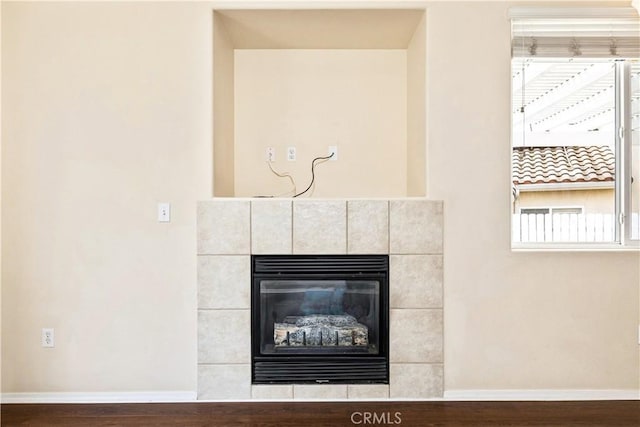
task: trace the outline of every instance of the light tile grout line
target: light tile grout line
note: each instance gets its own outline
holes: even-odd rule
[[[392,255],[391,250],[391,201],[388,200],[387,203],[387,254],[388,256]]]
[[[248,217],[249,223],[249,243],[248,252],[250,256],[253,252],[253,201],[250,200],[249,203],[249,219]]]
[[[251,363],[250,361],[244,363],[230,362],[198,362],[198,367],[203,366],[203,367],[210,366],[230,366],[228,365],[237,366],[246,366],[250,367]]]
[[[422,255],[435,256],[442,256],[443,254],[439,252],[412,252],[410,253],[390,253],[387,255],[401,256],[405,255],[418,256]]]
[[[294,220],[295,222],[294,213],[294,204],[297,203],[293,200],[292,199],[290,208],[291,218],[291,227],[290,240],[291,255],[295,254],[294,247],[294,240],[295,242],[294,233]]]
[[[349,249],[349,206],[350,204],[348,200],[345,200],[345,242],[344,254],[350,254]]]
[[[237,254],[225,254],[221,253],[223,254],[199,254],[196,256],[201,257],[244,257],[252,255],[250,254],[239,253]]]

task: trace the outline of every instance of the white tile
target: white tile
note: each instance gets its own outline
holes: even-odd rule
[[[382,200],[349,200],[347,204],[348,221],[347,225],[348,235],[347,237],[348,253],[357,254],[387,254],[389,251],[389,230],[388,201]]]
[[[288,400],[293,399],[293,385],[252,385],[252,398],[258,400]]]
[[[292,202],[284,200],[256,200],[251,202],[251,245],[253,254],[292,254]]]
[[[347,385],[339,384],[341,385],[326,385],[322,384],[316,385],[308,385],[296,384],[294,387],[294,400],[322,400],[343,399],[347,399]]]
[[[356,385],[348,385],[348,391],[347,389],[349,399],[359,399],[363,400],[368,399],[389,399],[389,384],[358,384]]]
[[[444,385],[443,364],[390,364],[390,399],[415,399],[442,398]]]
[[[259,200],[250,202],[242,200],[215,200],[198,203],[198,253],[205,256],[198,257],[199,308],[208,308],[198,312],[198,398],[204,400],[220,399],[309,400],[413,398],[437,398],[443,395],[442,275],[442,203],[425,200],[308,200]],[[250,253],[342,254],[347,253],[391,253],[390,291],[391,373],[390,384],[354,385],[251,385],[250,352]],[[246,287],[238,286],[246,281]]]
[[[213,256],[198,256],[198,308],[250,309],[251,279],[251,261],[249,256],[219,255]]]
[[[443,322],[442,309],[390,309],[390,361],[394,363],[441,363],[443,359]]]
[[[443,260],[441,255],[391,255],[389,259],[390,269],[390,308],[443,308]]]
[[[442,254],[443,228],[443,211],[442,202],[426,200],[391,200],[390,205],[390,253],[395,254]]]
[[[198,365],[198,400],[238,399],[249,399],[251,396],[251,372],[250,365],[247,364],[243,365]]]
[[[293,253],[298,254],[346,254],[346,201],[308,200],[296,200],[293,204]]]
[[[213,254],[219,254],[226,255],[235,254],[250,255],[250,201],[238,201],[230,199],[224,200],[211,200],[198,202],[197,215],[197,238],[198,254],[202,255]]]
[[[250,363],[250,310],[198,310],[198,363]]]

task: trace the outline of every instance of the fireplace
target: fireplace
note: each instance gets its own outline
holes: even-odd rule
[[[295,383],[389,383],[388,337],[389,325],[388,281],[389,261],[387,255],[253,255],[252,260],[252,293],[251,314],[252,384]]]
[[[443,359],[443,206],[442,202],[423,199],[366,200],[362,199],[264,199],[217,198],[198,202],[198,400],[268,400],[421,399],[442,397],[444,368]],[[326,280],[330,274],[332,279],[378,281],[379,303],[379,348],[371,353],[321,353],[309,354],[311,349],[275,350],[274,329],[261,341],[258,334],[260,330],[260,288],[252,294],[252,288],[262,280]],[[381,266],[365,257],[344,257],[358,254],[388,254],[388,276],[385,270],[385,255]],[[265,295],[265,305],[273,305],[282,288]],[[297,264],[294,259],[322,260],[320,266]],[[266,259],[258,269],[252,256],[280,254]],[[371,332],[367,320],[345,312]],[[309,315],[301,312],[283,315],[276,323],[286,323],[283,317]],[[342,262],[355,261],[358,265],[342,270]],[[367,345],[372,345],[377,338],[367,335]],[[290,344],[296,344],[296,337],[289,331]],[[319,276],[310,275],[308,267],[314,269]],[[328,258],[319,254],[340,254]],[[273,350],[265,345],[273,340]],[[295,261],[288,266],[287,259]]]

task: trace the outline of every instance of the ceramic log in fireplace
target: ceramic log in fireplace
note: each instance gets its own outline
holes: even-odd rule
[[[388,255],[291,255],[254,255],[252,259],[252,383],[257,384],[284,383],[388,383]]]

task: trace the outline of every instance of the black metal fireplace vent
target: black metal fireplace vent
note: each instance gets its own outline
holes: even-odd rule
[[[388,256],[336,255],[298,255],[300,256],[288,255],[286,256],[279,255],[275,256],[253,256],[254,268],[254,274],[259,273],[269,273],[281,275],[289,273],[295,273],[316,274],[322,276],[326,274],[362,273],[371,272],[375,273],[388,271]]]
[[[295,383],[388,383],[389,375],[388,350],[388,255],[254,255],[252,259],[252,378],[253,384]]]

